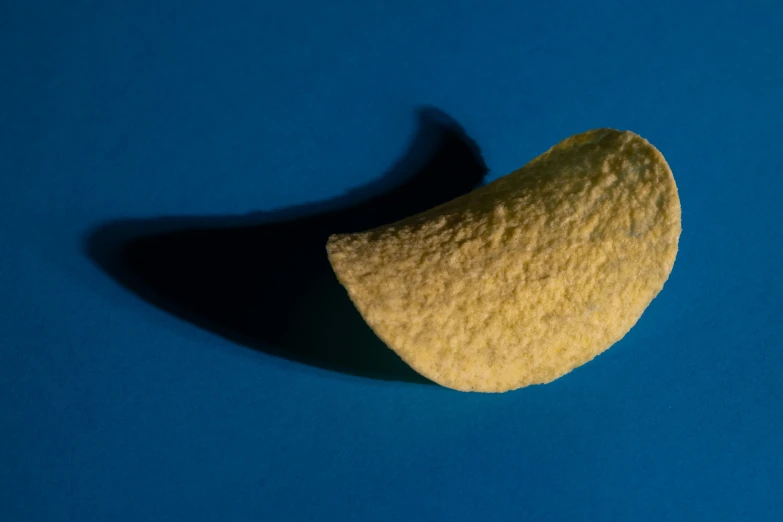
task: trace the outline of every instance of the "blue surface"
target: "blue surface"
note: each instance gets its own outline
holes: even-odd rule
[[[0,5],[0,426],[0,520],[473,520],[770,520],[783,520],[782,234],[783,8],[782,2],[627,2],[303,1],[270,2],[228,1],[45,2],[16,0]],[[291,360],[226,339],[145,301],[96,264],[85,249],[85,238],[107,221],[165,216],[239,215],[328,200],[377,181],[400,159],[417,135],[417,110],[428,105],[444,112],[479,146],[493,179],[520,166],[564,137],[598,126],[632,129],[661,149],[674,171],[683,207],[683,233],[672,277],[636,327],[610,351],[552,384],[499,395],[463,394],[427,384],[365,377]],[[305,305],[298,313],[313,318],[327,311]]]

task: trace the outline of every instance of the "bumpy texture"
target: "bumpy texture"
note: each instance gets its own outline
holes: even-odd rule
[[[554,380],[594,358],[624,336],[662,288],[674,264],[681,228],[681,208],[673,176],[661,153],[637,134],[600,128],[568,138],[517,171],[454,200],[402,221],[361,233],[331,236],[326,247],[331,264],[356,307],[379,337],[416,371],[443,386],[466,391],[499,392]]]

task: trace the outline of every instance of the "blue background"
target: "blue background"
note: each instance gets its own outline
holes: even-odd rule
[[[780,520],[783,516],[782,239],[783,2],[459,1],[214,1],[59,2],[3,1],[0,13],[0,520],[619,520]],[[663,151],[676,177],[683,209],[683,233],[672,277],[636,327],[616,347],[552,384],[499,395],[464,394],[425,384],[350,375],[251,350],[149,304],[99,267],[84,250],[85,235],[109,220],[173,216],[239,215],[328,200],[379,180],[406,151],[417,132],[417,110],[434,106],[459,123],[480,148],[494,180],[571,134],[602,126],[634,130]]]

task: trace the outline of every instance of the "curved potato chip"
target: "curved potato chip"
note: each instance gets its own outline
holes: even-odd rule
[[[681,229],[681,211],[676,185],[665,159],[652,145],[634,133],[600,128],[568,138],[513,173],[447,203],[400,221],[367,232],[330,236],[326,249],[337,277],[362,315],[379,337],[416,371],[441,385],[463,391],[499,392],[554,380],[597,356],[625,335],[662,288],[673,267]]]

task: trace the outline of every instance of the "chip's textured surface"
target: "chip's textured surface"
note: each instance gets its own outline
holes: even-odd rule
[[[410,218],[366,232],[332,236],[326,246],[331,264],[355,305],[376,334],[418,372],[443,386],[466,391],[498,392],[551,381],[594,358],[624,336],[662,288],[673,267],[681,229],[681,208],[673,176],[663,156],[648,142],[634,133],[600,128],[568,138],[517,171],[461,197]]]

